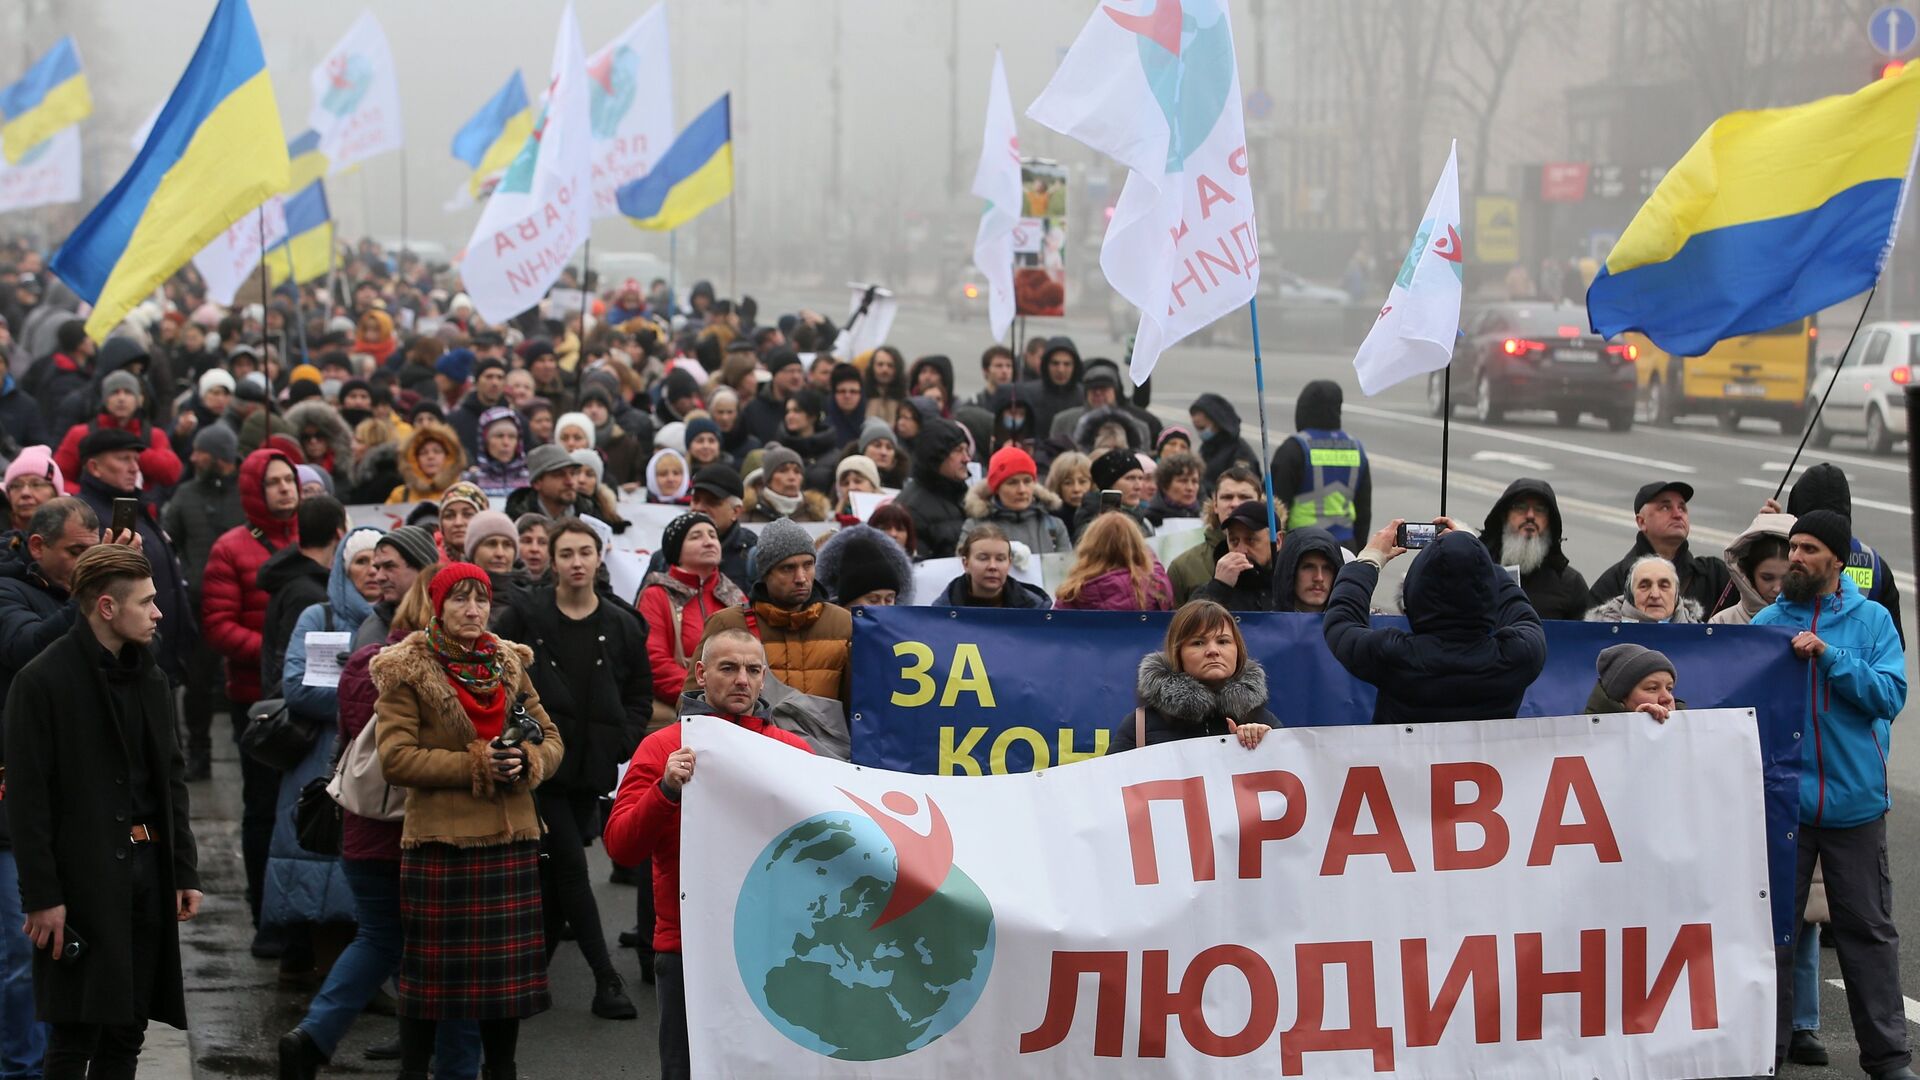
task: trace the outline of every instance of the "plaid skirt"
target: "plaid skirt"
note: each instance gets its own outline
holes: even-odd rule
[[[537,841],[466,849],[433,842],[401,852],[400,912],[404,944],[398,979],[398,1011],[400,1016],[421,1019],[504,1019],[529,1017],[550,1008]]]

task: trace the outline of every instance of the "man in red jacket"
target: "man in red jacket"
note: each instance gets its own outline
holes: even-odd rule
[[[663,1080],[686,1080],[690,1072],[679,914],[680,805],[682,790],[695,774],[695,752],[681,745],[681,725],[672,724],[648,736],[637,749],[617,793],[616,803],[604,830],[603,842],[614,863],[631,866],[651,858],[656,917],[653,939],[659,1020],[659,1044]],[[682,715],[710,714],[810,753],[806,741],[760,717],[770,711],[760,697],[769,665],[761,641],[743,630],[726,630],[709,637],[695,663],[695,676],[702,689],[685,694]]]
[[[204,574],[201,615],[203,636],[225,658],[227,695],[232,704],[233,733],[237,743],[246,724],[248,708],[261,698],[260,657],[268,595],[258,584],[259,569],[274,552],[297,540],[296,517],[300,496],[294,461],[279,449],[260,449],[246,456],[239,470],[239,487],[245,523],[223,533],[211,549]],[[278,792],[279,773],[242,753],[242,847],[248,882],[248,900],[257,923]],[[255,955],[269,958],[278,955],[272,936],[255,938]]]

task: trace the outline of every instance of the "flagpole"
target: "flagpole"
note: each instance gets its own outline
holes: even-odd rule
[[[670,327],[673,313],[677,305],[677,229],[669,231],[669,272],[668,279],[669,291],[667,311],[660,313]]]
[[[305,322],[306,301],[304,288],[298,274],[290,236],[285,246],[289,267],[288,279],[295,287],[296,316],[302,360],[304,363],[311,355],[308,343]],[[264,267],[265,260],[264,252],[262,262]]]
[[[1251,324],[1256,382],[1256,398],[1261,440],[1261,472],[1265,489],[1268,530],[1270,537],[1277,541],[1281,535],[1278,529],[1270,464],[1271,458],[1265,403],[1264,372],[1258,318],[1257,297],[1248,304]]]
[[[579,340],[583,347],[587,332],[586,320],[590,309],[589,290],[591,236],[589,232],[583,247],[583,261],[580,285],[581,303]]]
[[[737,305],[739,299],[737,284],[737,211],[735,197],[730,189],[728,196],[729,218],[729,292]]]
[[[1866,296],[1860,314],[1846,344],[1836,361],[1832,376],[1815,409],[1805,422],[1801,439],[1772,498],[1778,501],[1788,482],[1824,408],[1867,315],[1879,284],[1877,280]]]
[[[408,239],[407,170],[407,159],[404,146],[400,153],[400,250],[396,255],[395,265],[397,271],[407,250]]]
[[[1451,359],[1443,370],[1443,422],[1442,469],[1440,483],[1439,516],[1443,517],[1447,516],[1447,501],[1450,440],[1450,424],[1452,412],[1450,385]]]

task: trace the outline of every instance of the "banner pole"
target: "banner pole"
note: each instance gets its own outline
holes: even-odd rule
[[[262,332],[264,338],[267,324],[267,314],[271,304],[271,294],[266,256],[267,252],[264,216],[264,207],[256,209],[261,247],[258,266],[262,296]],[[286,335],[283,327],[280,345],[283,365],[286,362]]]
[[[305,290],[298,273],[290,236],[286,244],[286,253],[289,266],[288,281],[294,286],[297,329],[303,363],[311,356],[307,338],[306,319],[306,297]],[[263,252],[263,267],[265,261]]]
[[[407,160],[404,146],[401,151],[400,162],[400,250],[395,257],[395,266],[398,271],[402,259],[406,252],[408,240],[407,171]]]
[[[667,311],[659,314],[671,328],[671,319],[677,304],[677,229],[669,231],[669,272],[668,279],[669,291]]]
[[[728,197],[729,239],[729,293],[736,304],[740,301],[737,285],[737,210],[735,197],[730,190]]]
[[[1443,370],[1443,435],[1439,507],[1439,515],[1443,517],[1447,516],[1447,501],[1449,470],[1450,423],[1453,410],[1451,402],[1451,360]]]
[[[1261,440],[1261,471],[1266,497],[1267,520],[1270,536],[1277,544],[1281,536],[1278,528],[1271,472],[1271,455],[1265,403],[1264,372],[1257,309],[1257,297],[1249,302],[1256,383],[1256,398]]]
[[[587,319],[590,312],[589,280],[590,268],[591,236],[590,231],[583,246],[583,261],[580,284],[581,303],[580,324],[580,344],[584,346],[587,330]]]
[[[1846,344],[1835,363],[1834,370],[1828,384],[1812,414],[1806,419],[1800,441],[1772,498],[1777,502],[1790,479],[1802,453],[1833,389],[1865,319],[1878,287],[1877,280],[1866,296],[1859,316]]]

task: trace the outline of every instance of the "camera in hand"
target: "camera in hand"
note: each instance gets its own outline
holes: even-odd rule
[[[1398,527],[1396,538],[1396,546],[1411,550],[1424,548],[1432,544],[1439,534],[1439,527],[1432,523],[1405,522]]]
[[[524,743],[539,744],[544,742],[544,731],[538,721],[532,717],[524,705],[528,696],[522,692],[508,709],[501,735],[495,741],[495,746],[502,748],[511,748]]]

